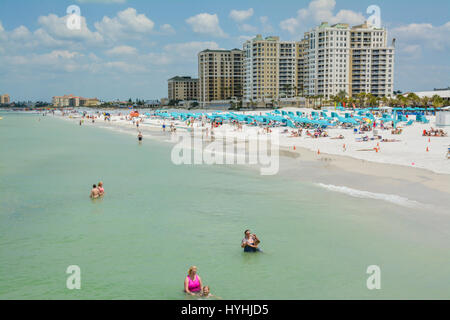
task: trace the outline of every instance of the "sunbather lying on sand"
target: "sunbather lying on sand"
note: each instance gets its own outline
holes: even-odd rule
[[[392,139],[382,139],[381,142],[400,142],[400,140]]]
[[[340,135],[337,137],[329,138],[332,139],[336,140],[339,139],[344,139],[346,138],[342,135]]]

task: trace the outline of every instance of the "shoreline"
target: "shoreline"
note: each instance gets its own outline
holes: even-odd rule
[[[370,161],[347,156],[323,153],[319,155],[309,149],[302,147],[297,147],[295,151],[289,148],[281,147],[284,156],[292,158],[299,158],[303,161],[309,161],[326,162],[325,166],[328,166],[338,170],[343,170],[347,172],[374,177],[379,179],[400,180],[412,183],[418,183],[428,188],[445,193],[450,194],[450,175],[443,173],[437,173],[426,169],[395,164]]]
[[[285,159],[289,160],[300,161],[300,167],[307,162],[313,163],[317,167],[337,180],[346,173],[355,176],[355,181],[350,181],[344,177],[339,186],[354,188],[371,192],[390,193],[388,189],[393,186],[392,193],[410,197],[409,193],[402,193],[405,186],[416,184],[417,191],[415,196],[419,197],[431,190],[444,198],[450,194],[450,174],[437,173],[427,169],[390,163],[372,161],[353,157],[349,155],[339,155],[323,152],[319,155],[315,152],[305,147],[296,145],[296,150],[289,146],[282,145],[280,140],[279,150],[280,160]],[[137,128],[129,123],[116,121],[110,123],[97,120],[95,125],[87,121],[82,125],[112,130],[119,133],[126,133],[134,136],[138,131],[142,131],[145,137],[153,141],[172,144],[170,132],[163,132],[159,126],[144,124]],[[293,170],[293,175],[302,180],[303,171],[290,165],[283,168],[280,162],[280,171]],[[80,119],[73,119],[57,116],[57,118],[75,123]],[[320,183],[315,179],[311,179],[314,184]],[[362,185],[360,181],[365,181]]]

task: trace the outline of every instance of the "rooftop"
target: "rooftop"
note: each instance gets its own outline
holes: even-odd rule
[[[198,79],[190,77],[191,76],[176,76],[172,78],[167,81],[198,81]]]

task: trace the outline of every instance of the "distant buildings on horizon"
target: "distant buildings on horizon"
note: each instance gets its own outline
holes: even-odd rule
[[[0,97],[0,104],[10,104],[10,98],[9,94],[1,94]]]
[[[58,96],[54,96],[52,100],[52,103],[54,107],[94,107],[99,105],[100,101],[96,98],[86,98],[75,96],[71,94],[70,95]]]
[[[243,44],[243,50],[236,49],[228,50],[203,50],[198,55],[198,80],[187,77],[175,77],[168,80],[169,100],[197,100],[203,106],[219,101],[242,100],[245,104],[281,100],[294,100],[301,96],[322,96],[327,100],[343,91],[349,96],[355,96],[361,93],[370,93],[378,97],[388,97],[393,95],[394,87],[394,77],[395,39],[390,46],[387,42],[387,30],[383,28],[378,29],[366,23],[352,27],[342,23],[331,25],[325,22],[304,34],[304,38],[299,41],[283,41],[273,36],[265,38],[259,35]],[[198,93],[194,90],[198,86]]]

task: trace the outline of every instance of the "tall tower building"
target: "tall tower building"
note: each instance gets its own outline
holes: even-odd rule
[[[199,100],[203,105],[213,101],[222,101],[242,98],[243,82],[243,51],[238,49],[228,50],[208,50],[201,51],[198,55],[199,94]]]
[[[344,90],[350,97],[362,92],[374,94],[376,96],[389,96],[393,94],[394,68],[394,61],[395,47],[387,45],[387,30],[374,28],[366,23],[361,25],[350,28],[348,24],[340,24],[330,25],[325,22],[319,26],[306,33],[304,41],[307,41],[306,58],[303,68],[304,74],[303,78],[306,95],[322,95],[327,98]]]
[[[246,42],[243,47],[244,51],[244,77],[245,81],[244,86],[244,99],[246,102],[268,100],[293,97],[296,95],[298,82],[298,47],[296,42],[292,41],[280,41],[279,37],[271,37],[263,38],[258,34],[255,38]]]
[[[392,96],[394,87],[394,65],[395,47],[387,45],[387,31],[384,29],[377,29],[372,27],[365,23],[365,24],[353,27],[350,31],[350,82],[349,91],[351,95],[356,95],[362,92],[371,93],[376,96]]]

